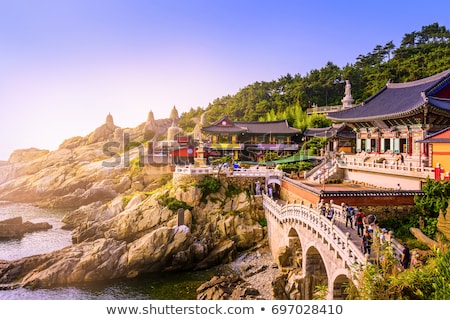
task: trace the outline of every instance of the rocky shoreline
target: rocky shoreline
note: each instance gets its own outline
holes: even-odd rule
[[[226,274],[214,277],[209,281],[205,283],[197,289],[198,296],[196,297],[200,300],[271,300],[276,299],[272,284],[280,274],[280,270],[274,260],[267,244],[266,243],[254,250],[242,253],[238,258],[223,267],[230,270],[230,274]]]
[[[75,137],[67,139],[54,151],[33,149],[17,150],[10,157],[8,164],[0,167],[0,200],[29,203],[44,208],[63,208],[69,210],[62,220],[64,228],[72,231],[72,245],[56,251],[10,261],[0,261],[0,285],[4,288],[47,288],[99,281],[132,278],[148,273],[195,270],[202,270],[236,261],[233,268],[246,285],[257,287],[261,297],[270,298],[266,272],[274,272],[273,261],[267,251],[262,249],[267,242],[267,228],[264,222],[265,216],[261,197],[255,197],[247,188],[255,182],[250,179],[229,179],[223,171],[214,176],[175,174],[141,163],[140,148],[127,148],[122,157],[115,157],[103,150],[105,143],[117,143],[117,148],[124,147],[122,137],[125,132],[130,141],[144,141],[145,129],[150,123],[124,130],[114,125],[112,116],[108,115],[104,124],[85,137]],[[249,252],[257,247],[255,254]]]

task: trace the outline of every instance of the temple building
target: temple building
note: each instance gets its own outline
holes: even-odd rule
[[[435,168],[435,179],[439,180],[441,178],[441,174],[447,173],[444,179],[450,180],[448,173],[450,170],[450,127],[446,128],[433,134],[428,135],[425,140],[419,141],[427,146],[430,162],[429,160],[429,165]]]
[[[205,145],[210,154],[220,156],[231,155],[235,159],[255,161],[266,151],[272,151],[280,153],[289,154],[295,153],[299,148],[298,142],[300,142],[301,130],[289,126],[287,120],[282,120],[265,122],[249,121],[233,121],[225,116],[208,126],[203,126],[201,130],[205,135],[209,136],[209,143]]]
[[[328,127],[322,128],[308,128],[304,133],[306,140],[313,138],[326,138],[327,144],[325,148],[327,152],[350,153],[355,153],[355,140],[356,134],[352,128],[343,123],[338,123]]]
[[[355,151],[371,153],[401,153],[413,160],[429,162],[428,154],[429,150],[427,144],[419,142],[425,139],[428,135],[442,130],[450,125],[450,69],[438,74],[419,80],[403,83],[388,83],[377,93],[362,103],[344,110],[333,112],[327,115],[333,122],[346,124],[354,130],[356,134]]]

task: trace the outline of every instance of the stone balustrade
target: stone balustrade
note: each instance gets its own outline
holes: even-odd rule
[[[284,173],[282,170],[274,169],[268,169],[263,167],[258,169],[254,168],[247,169],[245,168],[234,169],[234,168],[221,169],[220,172],[226,174],[227,177],[276,177],[280,179],[283,177]],[[219,173],[219,169],[209,166],[202,167],[188,166],[175,166],[175,173],[180,174],[190,175],[207,174],[214,175]]]
[[[380,163],[375,160],[365,161],[359,157],[345,156],[338,161],[338,165],[340,168],[351,169],[356,169],[387,174],[408,176],[422,178],[434,178],[434,168],[429,167],[425,167],[424,165],[417,166],[410,162],[403,164],[396,162],[392,164],[387,162],[386,160]]]
[[[270,213],[279,223],[300,223],[309,230],[317,235],[320,235],[323,241],[327,241],[345,262],[349,266],[364,266],[368,261],[368,257],[363,254],[360,247],[351,241],[349,232],[345,231],[346,212],[342,205],[336,204],[332,204],[334,211],[333,219],[331,221],[321,214],[319,210],[311,205],[307,206],[302,203],[298,204],[294,203],[290,204],[281,204],[275,201],[267,195],[263,195],[263,205],[266,211]],[[388,232],[386,240],[389,242],[393,250],[394,255],[397,259],[401,258],[403,247],[395,238],[392,232]]]
[[[302,204],[291,204],[281,205],[266,195],[263,195],[263,205],[267,212],[273,216],[279,223],[299,223],[318,236],[329,244],[332,248],[346,263],[349,268],[354,268],[365,265],[369,257],[364,255],[359,247],[351,241],[349,233],[343,231],[335,225],[335,220],[329,220],[311,206],[306,206]],[[342,209],[339,211],[339,206],[335,206],[338,219],[342,219]]]

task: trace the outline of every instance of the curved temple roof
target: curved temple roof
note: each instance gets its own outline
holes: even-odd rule
[[[443,89],[450,86],[450,69],[433,76],[419,80],[403,83],[389,83],[377,93],[361,104],[351,108],[329,114],[328,118],[335,121],[358,122],[379,119],[389,119],[402,117],[408,114],[419,112],[422,106],[429,104],[446,111],[450,113],[450,99],[439,97],[438,93]],[[446,89],[447,93],[450,90]]]
[[[265,122],[251,121],[238,121],[232,122],[226,115],[220,119],[209,126],[204,126],[201,131],[212,133],[237,133],[260,134],[265,134],[269,133],[274,134],[293,134],[300,133],[301,130],[289,126],[287,120],[282,120]]]

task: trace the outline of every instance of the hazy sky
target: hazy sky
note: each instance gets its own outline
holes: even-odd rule
[[[235,93],[240,89],[254,82],[275,80],[287,73],[305,75],[313,69],[321,69],[329,60],[340,67],[355,62],[358,55],[370,53],[378,44],[383,45],[392,40],[397,47],[403,36],[435,22],[450,29],[450,0],[425,1],[407,0],[352,1],[222,0],[44,0],[38,1],[0,0],[0,159],[6,160],[14,149],[34,147],[55,150],[64,139],[74,136],[85,136],[103,123],[108,113],[112,113],[116,125],[123,127],[134,127],[145,121],[149,111],[153,111],[156,119],[167,118],[174,105],[180,113],[199,106],[204,108],[216,98]]]

